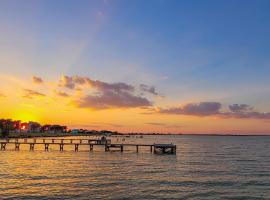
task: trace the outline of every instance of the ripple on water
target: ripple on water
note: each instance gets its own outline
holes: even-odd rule
[[[270,193],[270,160],[269,156],[270,148],[270,137],[247,137],[175,136],[146,136],[142,138],[131,138],[131,142],[127,137],[125,142],[151,143],[153,142],[176,143],[178,147],[176,155],[170,156],[156,155],[149,153],[149,149],[141,149],[139,154],[132,150],[123,153],[117,152],[110,153],[99,150],[92,152],[75,152],[68,150],[61,152],[54,150],[47,152],[39,150],[32,152],[27,150],[17,151],[0,151],[0,176],[1,180],[0,189],[0,199],[7,199],[124,199],[250,199],[269,199]]]

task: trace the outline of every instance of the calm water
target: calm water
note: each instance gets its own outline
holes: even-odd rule
[[[174,142],[178,147],[176,155],[154,155],[149,152],[149,148],[141,149],[137,154],[134,148],[124,152],[104,152],[104,148],[96,148],[92,153],[81,147],[80,153],[68,148],[63,152],[57,151],[58,147],[47,152],[43,152],[43,146],[38,147],[34,152],[30,152],[27,145],[19,151],[13,151],[13,145],[6,151],[0,151],[0,199],[242,199],[270,199],[270,137],[258,136],[243,137],[221,136],[146,136],[142,139],[133,137],[125,138],[125,143],[133,143]],[[123,138],[113,138],[113,140],[122,142]]]

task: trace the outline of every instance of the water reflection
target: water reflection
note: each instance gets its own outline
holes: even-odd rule
[[[150,153],[149,149],[145,148],[140,149],[140,154],[134,148],[124,152],[104,152],[104,148],[95,148],[93,152],[88,152],[88,148],[75,152],[73,147],[65,147],[65,152],[60,152],[58,148],[51,147],[46,153],[43,146],[38,147],[33,151],[29,151],[29,146],[22,146],[20,151],[15,151],[10,148],[6,151],[1,151],[0,170],[1,183],[0,188],[0,198],[28,199],[113,199],[217,199],[236,198],[240,199],[245,197],[249,199],[255,198],[266,199],[270,196],[270,160],[269,156],[270,144],[270,137],[227,137],[173,136],[144,136],[144,138],[129,137],[125,139],[124,143],[177,143],[177,155],[155,155]]]

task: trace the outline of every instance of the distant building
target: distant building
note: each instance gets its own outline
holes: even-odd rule
[[[109,136],[113,134],[113,132],[111,131],[105,130],[101,130],[100,133],[106,136]]]
[[[55,125],[45,125],[41,127],[41,132],[50,133],[62,133],[67,132],[67,126]]]
[[[38,123],[32,121],[20,123],[22,122],[20,120],[16,120],[14,121],[10,119],[0,119],[0,136],[5,136],[9,134],[10,133],[36,133],[40,132],[53,133],[63,133],[67,132],[67,126],[55,125],[46,125],[42,126]]]
[[[50,131],[53,133],[63,133],[67,131],[67,127],[65,126],[57,125],[53,125],[50,127]]]
[[[49,132],[50,130],[51,125],[43,125],[41,128],[40,132]]]
[[[28,128],[30,132],[40,132],[41,128],[41,125],[39,123],[30,121],[28,124]]]
[[[13,124],[14,132],[20,132],[21,126],[21,121],[19,120],[15,120],[17,121],[13,121]]]
[[[71,132],[71,134],[76,134],[80,133],[80,129],[72,129]]]

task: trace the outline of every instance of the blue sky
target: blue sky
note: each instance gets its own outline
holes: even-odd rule
[[[255,107],[265,110],[269,107],[270,90],[269,86],[270,62],[270,0],[206,0],[202,1],[198,0],[157,0],[139,1],[102,0],[96,1],[48,0],[44,1],[40,0],[1,0],[0,5],[0,69],[3,74],[18,76],[22,78],[27,78],[33,75],[41,76],[45,79],[54,79],[62,75],[74,75],[85,76],[108,82],[124,82],[132,84],[138,84],[143,83],[155,86],[158,91],[165,96],[164,105],[185,103],[191,101],[218,101],[226,104],[235,103],[244,103],[251,104]]]
[[[100,68],[105,71],[110,62],[137,65],[155,76],[168,76],[173,84],[184,82],[192,82],[196,80],[207,80],[210,84],[214,83],[221,87],[225,86],[222,82],[228,78],[237,84],[248,84],[249,81],[254,82],[254,78],[259,76],[262,82],[266,79],[269,71],[269,46],[270,22],[269,1],[168,1],[53,1],[0,1],[1,28],[17,32],[5,37],[9,39],[8,43],[16,46],[16,42],[21,40],[26,51],[31,47],[31,43],[28,47],[27,40],[32,40],[34,54],[38,51],[38,57],[27,57],[37,68],[43,65],[51,65],[55,51],[62,51],[63,57],[77,49],[83,48],[75,60],[70,61],[70,68],[67,73],[87,73],[92,76],[91,68]],[[69,50],[60,50],[63,48],[73,48]]]

